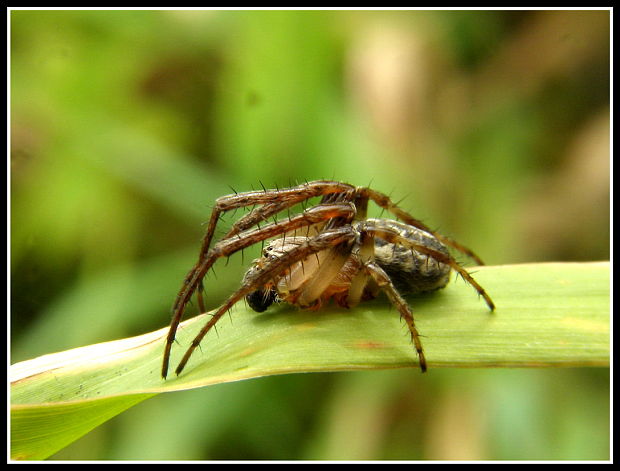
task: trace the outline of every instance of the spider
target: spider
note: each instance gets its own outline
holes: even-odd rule
[[[438,290],[447,284],[451,270],[455,270],[483,297],[492,312],[495,307],[490,296],[450,254],[447,247],[451,247],[468,256],[479,264],[484,264],[472,251],[453,240],[432,230],[403,210],[386,195],[367,187],[359,187],[336,181],[317,180],[288,188],[252,191],[224,196],[216,200],[201,247],[198,260],[186,276],[173,306],[172,318],[166,340],[161,375],[167,377],[171,350],[180,321],[192,296],[196,295],[200,312],[206,312],[203,294],[203,278],[216,261],[257,243],[273,239],[263,249],[261,257],[255,260],[243,278],[241,285],[212,315],[192,342],[176,369],[176,375],[181,373],[195,349],[210,330],[231,307],[244,298],[252,309],[261,313],[277,300],[308,309],[318,309],[331,298],[340,306],[351,307],[384,291],[407,324],[422,372],[427,369],[424,352],[411,310],[402,295]],[[217,224],[223,213],[240,208],[251,208],[248,212],[235,222],[222,239],[211,245]],[[314,197],[321,197],[319,204],[308,207],[298,214],[270,222],[277,214]],[[369,199],[394,216],[397,220],[366,218]]]

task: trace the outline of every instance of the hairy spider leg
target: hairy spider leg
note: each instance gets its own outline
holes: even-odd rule
[[[162,377],[166,379],[169,363],[170,351],[175,338],[177,328],[181,320],[186,306],[193,294],[200,285],[205,275],[217,259],[231,255],[236,252],[256,243],[295,229],[328,220],[334,217],[345,217],[352,220],[355,215],[355,206],[351,203],[336,203],[315,206],[307,209],[299,215],[283,220],[268,224],[258,229],[251,230],[223,240],[214,245],[212,249],[199,262],[185,279],[181,289],[178,294],[173,309],[173,315],[166,341],[162,369]]]
[[[246,295],[269,282],[280,275],[291,266],[302,261],[312,254],[343,244],[350,244],[355,240],[356,234],[350,226],[345,226],[328,231],[320,233],[275,259],[267,261],[263,267],[246,279],[246,283],[232,295],[217,309],[192,342],[175,371],[177,375],[181,373],[195,349],[209,331],[229,309]]]
[[[370,221],[362,222],[362,230],[389,243],[398,244],[429,256],[438,262],[448,265],[464,278],[463,279],[471,285],[484,299],[491,311],[494,311],[495,306],[491,298],[486,292],[464,268],[456,262],[452,256],[443,253],[412,241],[404,237],[396,230],[384,227],[379,228]]]
[[[416,328],[413,316],[410,308],[408,304],[398,292],[391,281],[389,277],[380,266],[373,262],[369,262],[364,265],[363,269],[376,283],[379,287],[387,296],[391,303],[395,305],[399,312],[401,317],[405,320],[409,329],[411,335],[411,339],[418,355],[420,369],[424,373],[427,369],[427,364],[419,334]]]
[[[399,219],[407,224],[430,233],[442,243],[451,247],[473,259],[478,265],[484,265],[484,263],[473,251],[450,238],[434,231],[402,209],[391,200],[390,197],[378,191],[363,187],[356,188],[361,198],[371,199],[379,206],[395,215]]]
[[[203,239],[200,254],[201,258],[206,256],[218,221],[222,214],[228,211],[244,207],[266,205],[266,208],[260,207],[253,210],[234,224],[224,238],[228,238],[249,228],[277,213],[296,204],[314,197],[335,193],[351,192],[355,190],[353,186],[348,184],[334,181],[318,180],[299,185],[292,188],[251,191],[224,196],[217,199],[211,215],[207,231]]]
[[[361,263],[359,271],[352,279],[347,298],[347,305],[350,307],[357,305],[361,299],[364,289],[368,282],[369,277],[373,279],[379,288],[385,293],[392,304],[396,306],[401,316],[405,321],[409,329],[412,342],[418,355],[419,363],[422,372],[427,371],[427,365],[421,341],[414,320],[410,307],[397,290],[386,272],[378,265],[374,261],[375,234],[365,229],[361,231],[360,239],[359,258]]]

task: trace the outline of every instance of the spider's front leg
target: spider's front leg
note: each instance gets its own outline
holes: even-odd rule
[[[213,246],[186,278],[175,302],[172,319],[166,341],[162,366],[162,377],[166,378],[168,372],[170,353],[175,337],[178,326],[182,318],[185,308],[191,297],[200,286],[204,277],[207,272],[219,258],[226,257],[245,248],[275,236],[289,232],[299,228],[310,226],[337,217],[342,217],[349,221],[353,219],[356,213],[354,205],[350,203],[335,203],[319,205],[308,209],[296,216],[269,224],[261,228],[244,232],[223,240]]]
[[[250,276],[246,276],[244,284],[215,311],[209,320],[194,339],[176,369],[177,376],[181,373],[195,349],[201,342],[204,337],[225,313],[248,294],[276,278],[292,266],[314,254],[333,247],[352,244],[356,236],[351,227],[349,225],[321,233],[278,257],[267,261],[259,270],[255,270]]]
[[[345,193],[354,191],[354,187],[348,184],[334,181],[317,180],[289,188],[260,190],[233,194],[218,198],[212,211],[207,230],[203,239],[200,252],[200,259],[205,257],[209,249],[218,222],[223,213],[233,210],[253,206],[258,206],[236,222],[223,238],[228,238],[244,231],[280,212],[297,204],[317,196],[323,196],[335,193]]]

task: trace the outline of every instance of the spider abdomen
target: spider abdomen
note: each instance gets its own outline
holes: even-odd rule
[[[403,295],[420,293],[432,291],[445,287],[448,282],[451,269],[449,265],[440,262],[414,249],[386,241],[380,238],[375,238],[374,260],[389,276],[397,290]],[[376,219],[371,222],[379,227],[386,226],[392,230],[396,230],[401,236],[411,242],[444,254],[449,255],[447,248],[432,235],[422,230],[394,220]]]

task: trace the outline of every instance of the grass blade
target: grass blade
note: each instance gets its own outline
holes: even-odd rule
[[[162,380],[159,375],[166,328],[141,336],[98,344],[40,357],[11,366],[11,456],[15,459],[44,459],[118,413],[155,394],[268,375],[301,372],[413,367],[417,361],[407,330],[393,307],[379,299],[348,310],[330,306],[317,312],[300,311],[284,305],[259,315],[239,304],[218,326],[218,333],[207,336],[180,376]],[[609,262],[528,264],[477,268],[474,276],[493,298],[497,306],[496,313],[490,313],[471,287],[459,279],[440,292],[410,299],[418,328],[421,333],[430,371],[438,367],[476,367],[609,366]],[[173,368],[206,319],[203,315],[184,322],[173,350],[172,362]]]

